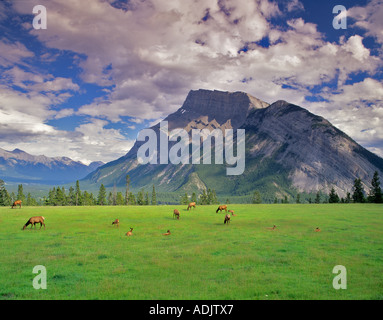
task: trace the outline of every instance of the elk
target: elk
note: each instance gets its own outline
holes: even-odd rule
[[[229,224],[230,222],[230,214],[226,214],[225,216],[224,223],[225,225],[226,223]]]
[[[44,220],[46,219],[42,216],[34,216],[36,217],[31,217],[24,226],[22,230],[26,230],[24,229],[29,225],[31,225],[31,230],[32,228],[32,227],[36,225],[36,223],[40,223],[40,230],[43,224],[45,230],[45,225]]]
[[[232,216],[236,216],[236,214],[234,214],[234,210],[228,210],[229,214],[230,212]]]
[[[162,235],[167,236],[171,234],[169,229],[168,231],[167,229],[167,232]]]
[[[216,211],[217,214],[219,210],[222,214],[222,212],[224,209],[227,213],[227,205],[220,205]]]
[[[22,200],[21,202],[21,200],[17,200],[15,201],[14,201],[12,205],[12,210],[16,205],[16,208],[18,204],[20,209],[21,209]]]
[[[173,215],[173,219],[175,216],[177,219],[178,221],[180,217],[180,212],[176,209],[174,209]]]
[[[126,236],[132,236],[133,232],[132,234],[133,229],[134,228],[130,227],[130,232],[129,230],[126,234]]]
[[[269,227],[266,229],[273,230],[274,230],[278,227],[275,225],[272,226],[274,227]]]
[[[318,226],[315,230],[315,232],[321,232],[321,230]]]
[[[193,206],[195,210],[196,206],[196,203],[194,202],[192,202],[188,204],[188,206],[187,210],[191,209]]]
[[[117,219],[111,223],[113,224],[111,225],[114,225],[118,227],[119,227],[119,219]]]

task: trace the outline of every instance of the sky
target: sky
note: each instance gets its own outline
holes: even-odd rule
[[[205,89],[235,92],[243,91],[269,103],[284,99],[325,118],[367,149],[383,157],[383,0],[360,1],[346,0],[301,1],[297,0],[270,1],[266,0],[59,0],[1,0],[0,5],[0,148],[11,150],[18,148],[35,155],[65,156],[87,164],[93,161],[109,162],[126,154],[132,146],[140,130],[154,124],[180,108],[190,90]],[[36,4],[46,7],[46,29],[35,29],[33,21],[41,24],[41,11],[32,12]],[[345,29],[334,28],[333,19],[344,18],[347,24]],[[338,17],[333,11],[334,5],[343,5],[347,10]]]

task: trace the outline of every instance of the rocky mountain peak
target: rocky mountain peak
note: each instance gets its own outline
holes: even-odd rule
[[[170,130],[176,128],[185,128],[186,130],[195,129],[202,129],[210,126],[216,128],[239,128],[245,121],[252,110],[266,108],[269,104],[243,92],[225,92],[221,91],[200,89],[201,90],[191,90],[181,108],[169,116],[164,120],[168,121]]]

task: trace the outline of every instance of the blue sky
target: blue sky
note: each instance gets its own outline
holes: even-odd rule
[[[107,162],[124,155],[133,144],[139,130],[155,123],[180,107],[189,91],[201,88],[228,91],[244,91],[270,103],[282,99],[299,105],[327,119],[369,150],[383,157],[383,85],[382,81],[383,1],[310,1],[288,0],[278,1],[256,0],[189,0],[177,1],[161,0],[133,1],[95,0],[42,0],[18,1],[0,1],[0,148],[11,150],[18,148],[37,155],[64,156],[87,163],[99,160]],[[47,30],[34,30],[32,23],[35,16],[32,12],[34,5],[44,5],[47,10]],[[347,29],[334,29],[332,23],[335,16],[331,11],[337,3],[347,8]]]

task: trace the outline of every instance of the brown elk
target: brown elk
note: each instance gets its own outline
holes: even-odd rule
[[[174,209],[173,215],[173,219],[175,216],[177,219],[178,221],[180,217],[180,212],[176,209]]]
[[[167,232],[162,235],[167,236],[171,234],[169,229]]]
[[[224,209],[227,213],[227,205],[220,205],[216,211],[217,214],[219,210],[220,212],[221,214]]]
[[[275,225],[272,226],[274,227],[269,227],[266,229],[273,230],[274,230],[278,227]]]
[[[315,232],[321,232],[321,230],[318,226],[315,230]]]
[[[31,225],[31,230],[34,225],[36,229],[36,224],[39,223],[40,223],[40,230],[43,224],[45,230],[45,225],[44,220],[46,219],[42,216],[34,216],[36,217],[31,217],[24,226],[22,230],[26,230],[24,229],[29,225]]]
[[[119,227],[119,219],[117,219],[111,223],[113,224],[111,225],[114,225],[118,227]]]
[[[133,235],[132,230],[133,232],[133,228],[131,227],[129,232],[126,233],[126,236],[132,236]]]
[[[21,200],[17,200],[15,201],[14,201],[12,205],[12,210],[16,205],[16,208],[18,204],[20,209],[21,207],[22,201]]]
[[[226,214],[225,216],[224,223],[225,225],[226,223],[229,224],[230,222],[230,214]]]
[[[237,216],[234,212],[234,210],[228,210],[229,214],[230,212],[232,216]]]
[[[188,206],[187,210],[191,209],[193,206],[195,210],[196,206],[196,203],[194,202],[192,202],[188,204]]]

